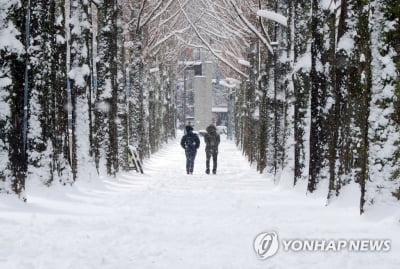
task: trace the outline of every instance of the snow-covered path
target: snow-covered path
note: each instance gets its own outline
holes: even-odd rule
[[[325,198],[308,197],[300,190],[284,190],[277,187],[264,175],[260,175],[248,164],[232,142],[223,140],[220,149],[218,175],[205,175],[205,156],[203,144],[196,158],[194,176],[185,175],[184,155],[177,138],[145,162],[145,174],[141,175],[134,172],[123,174],[115,179],[95,180],[77,183],[74,187],[54,187],[47,189],[30,184],[28,191],[28,204],[24,205],[12,197],[0,196],[0,268],[5,269],[62,269],[66,268],[93,269],[107,268],[111,269],[146,268],[286,268],[400,268],[400,226],[396,215],[377,220],[370,216],[359,216],[357,207],[338,203],[325,208]],[[392,240],[392,250],[388,252],[349,252],[345,250],[340,252],[284,252],[281,248],[275,256],[267,260],[259,260],[253,250],[253,241],[256,235],[265,231],[276,231],[280,238],[336,239],[375,238]]]

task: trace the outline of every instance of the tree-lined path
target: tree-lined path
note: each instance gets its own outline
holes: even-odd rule
[[[286,175],[293,185],[307,183],[308,192],[324,191],[328,203],[341,196],[342,190],[357,182],[360,214],[376,204],[394,203],[400,199],[400,85],[399,81],[400,51],[400,11],[397,1],[373,0],[312,0],[306,1],[250,0],[0,0],[0,127],[0,193],[14,193],[25,201],[25,183],[32,180],[48,185],[58,181],[69,186],[84,177],[89,169],[100,176],[115,175],[129,168],[128,148],[133,145],[141,159],[149,157],[170,139],[175,137],[177,128],[187,123],[186,119],[200,120],[193,113],[194,79],[206,71],[199,64],[215,63],[207,83],[221,99],[215,106],[223,105],[226,114],[223,122],[204,114],[206,123],[226,124],[228,131],[257,171],[273,173],[278,182],[281,175]],[[195,126],[196,131],[207,126]]]
[[[398,1],[373,0],[0,0],[0,269],[189,268],[399,268],[399,254],[400,148],[400,11]],[[273,230],[283,239],[305,238],[330,239],[371,238],[392,240],[392,250],[388,252],[286,252],[280,249],[278,254],[265,262],[258,260],[252,248],[256,234]],[[217,175],[205,175],[204,143],[198,153],[193,176],[186,176],[184,153],[178,142],[189,119],[196,130],[205,129],[207,124],[225,125],[231,140],[222,140]],[[194,87],[197,76],[213,91],[213,108],[209,107],[203,114],[196,112],[196,96],[205,87]],[[132,172],[131,148],[144,162],[144,175]],[[206,125],[199,124],[199,116],[205,116]],[[212,63],[212,71],[203,67]]]
[[[352,205],[336,205],[324,207],[325,198],[304,197],[305,187],[301,190],[284,190],[275,186],[271,180],[255,172],[247,163],[241,153],[232,142],[223,139],[220,148],[220,167],[216,176],[204,174],[205,164],[204,142],[198,153],[193,176],[186,175],[184,154],[176,138],[145,162],[145,174],[125,173],[115,178],[79,182],[71,188],[53,186],[52,190],[37,185],[28,185],[29,203],[23,206],[13,197],[0,202],[1,233],[0,269],[24,269],[29,268],[46,269],[157,268],[344,268],[397,268],[400,260],[397,254],[400,246],[394,239],[400,236],[395,217],[387,217],[378,222],[367,216],[359,216],[356,199]],[[265,261],[258,260],[253,249],[253,241],[256,235],[265,231],[276,231],[281,239],[317,238],[324,239],[393,238],[393,243],[391,252],[373,253],[353,253],[345,251],[329,253],[306,253],[284,252],[282,246],[275,256]]]

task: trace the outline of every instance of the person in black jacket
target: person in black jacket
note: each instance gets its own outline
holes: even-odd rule
[[[186,127],[186,134],[182,137],[180,145],[185,149],[186,159],[186,168],[187,174],[193,174],[194,162],[196,156],[197,150],[200,146],[200,142],[199,138],[197,134],[193,133],[193,127],[189,125],[187,126]]]
[[[207,132],[204,137],[204,138],[206,145],[206,150],[205,148],[206,154],[206,173],[209,174],[210,172],[210,159],[212,156],[213,162],[213,168],[212,173],[216,175],[217,167],[217,162],[218,148],[220,141],[220,135],[218,134],[215,126],[211,124],[206,128]]]

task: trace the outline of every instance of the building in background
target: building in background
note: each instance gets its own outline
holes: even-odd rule
[[[221,78],[215,58],[206,51],[197,49],[185,54],[185,59],[181,61],[182,71],[182,78],[177,85],[177,100],[178,117],[179,121],[178,125],[181,129],[185,125],[192,125],[196,131],[205,130],[210,123],[215,124],[217,126],[226,126],[229,130],[234,126],[229,127],[229,114],[234,112],[229,110],[229,101],[235,86],[229,79]]]
[[[213,123],[217,126],[227,126],[227,122],[228,102],[228,97],[229,89],[219,82],[221,82],[221,78],[217,76],[216,78],[212,80],[212,105]]]
[[[194,130],[204,130],[207,126],[213,122],[212,111],[212,80],[214,76],[215,72],[215,62],[211,61],[203,61],[202,64],[202,74],[200,75],[194,76],[193,86],[194,92]]]

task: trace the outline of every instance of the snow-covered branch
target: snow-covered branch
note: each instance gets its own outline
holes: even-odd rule
[[[230,1],[230,2],[234,8],[239,17],[248,28],[258,37],[267,48],[270,52],[272,54],[274,54],[272,47],[268,41],[265,38],[256,28],[250,21],[249,22],[245,16],[243,16],[243,13],[236,4],[235,1],[231,0]]]
[[[283,25],[283,26],[287,27],[287,18],[284,16],[275,12],[267,10],[260,10],[257,12],[257,16],[259,16],[276,22]]]
[[[140,31],[138,30],[141,29],[140,24],[141,24],[140,20],[141,22],[142,13],[143,15],[144,10],[147,0],[143,0],[142,3],[139,13],[137,20],[136,31],[136,32]]]
[[[211,46],[204,38],[200,33],[197,28],[189,17],[186,12],[183,8],[180,2],[180,0],[178,0],[179,5],[183,15],[184,15],[187,21],[191,26],[194,31],[198,37],[213,55],[217,58],[222,62],[227,65],[239,74],[246,78],[248,77],[247,75],[231,63],[229,62],[220,55],[217,53],[215,51]]]
[[[157,43],[155,44],[148,50],[150,54],[155,48],[156,48],[161,45],[161,44],[165,42],[172,37],[178,34],[182,34],[187,31],[191,27],[185,27],[185,28],[178,30],[173,31],[169,33],[169,34],[157,41]]]
[[[208,48],[205,46],[191,43],[187,41],[183,38],[178,35],[180,34],[176,34],[176,37],[182,42],[186,45],[190,47],[201,49],[203,49],[207,50]]]
[[[161,0],[158,5],[154,7],[147,17],[143,22],[144,23],[140,24],[140,27],[144,27],[148,23],[157,19],[158,17],[166,12],[171,4],[172,4],[174,0],[170,0],[160,12],[155,15],[154,15],[156,11],[160,8],[164,1],[162,0]]]

